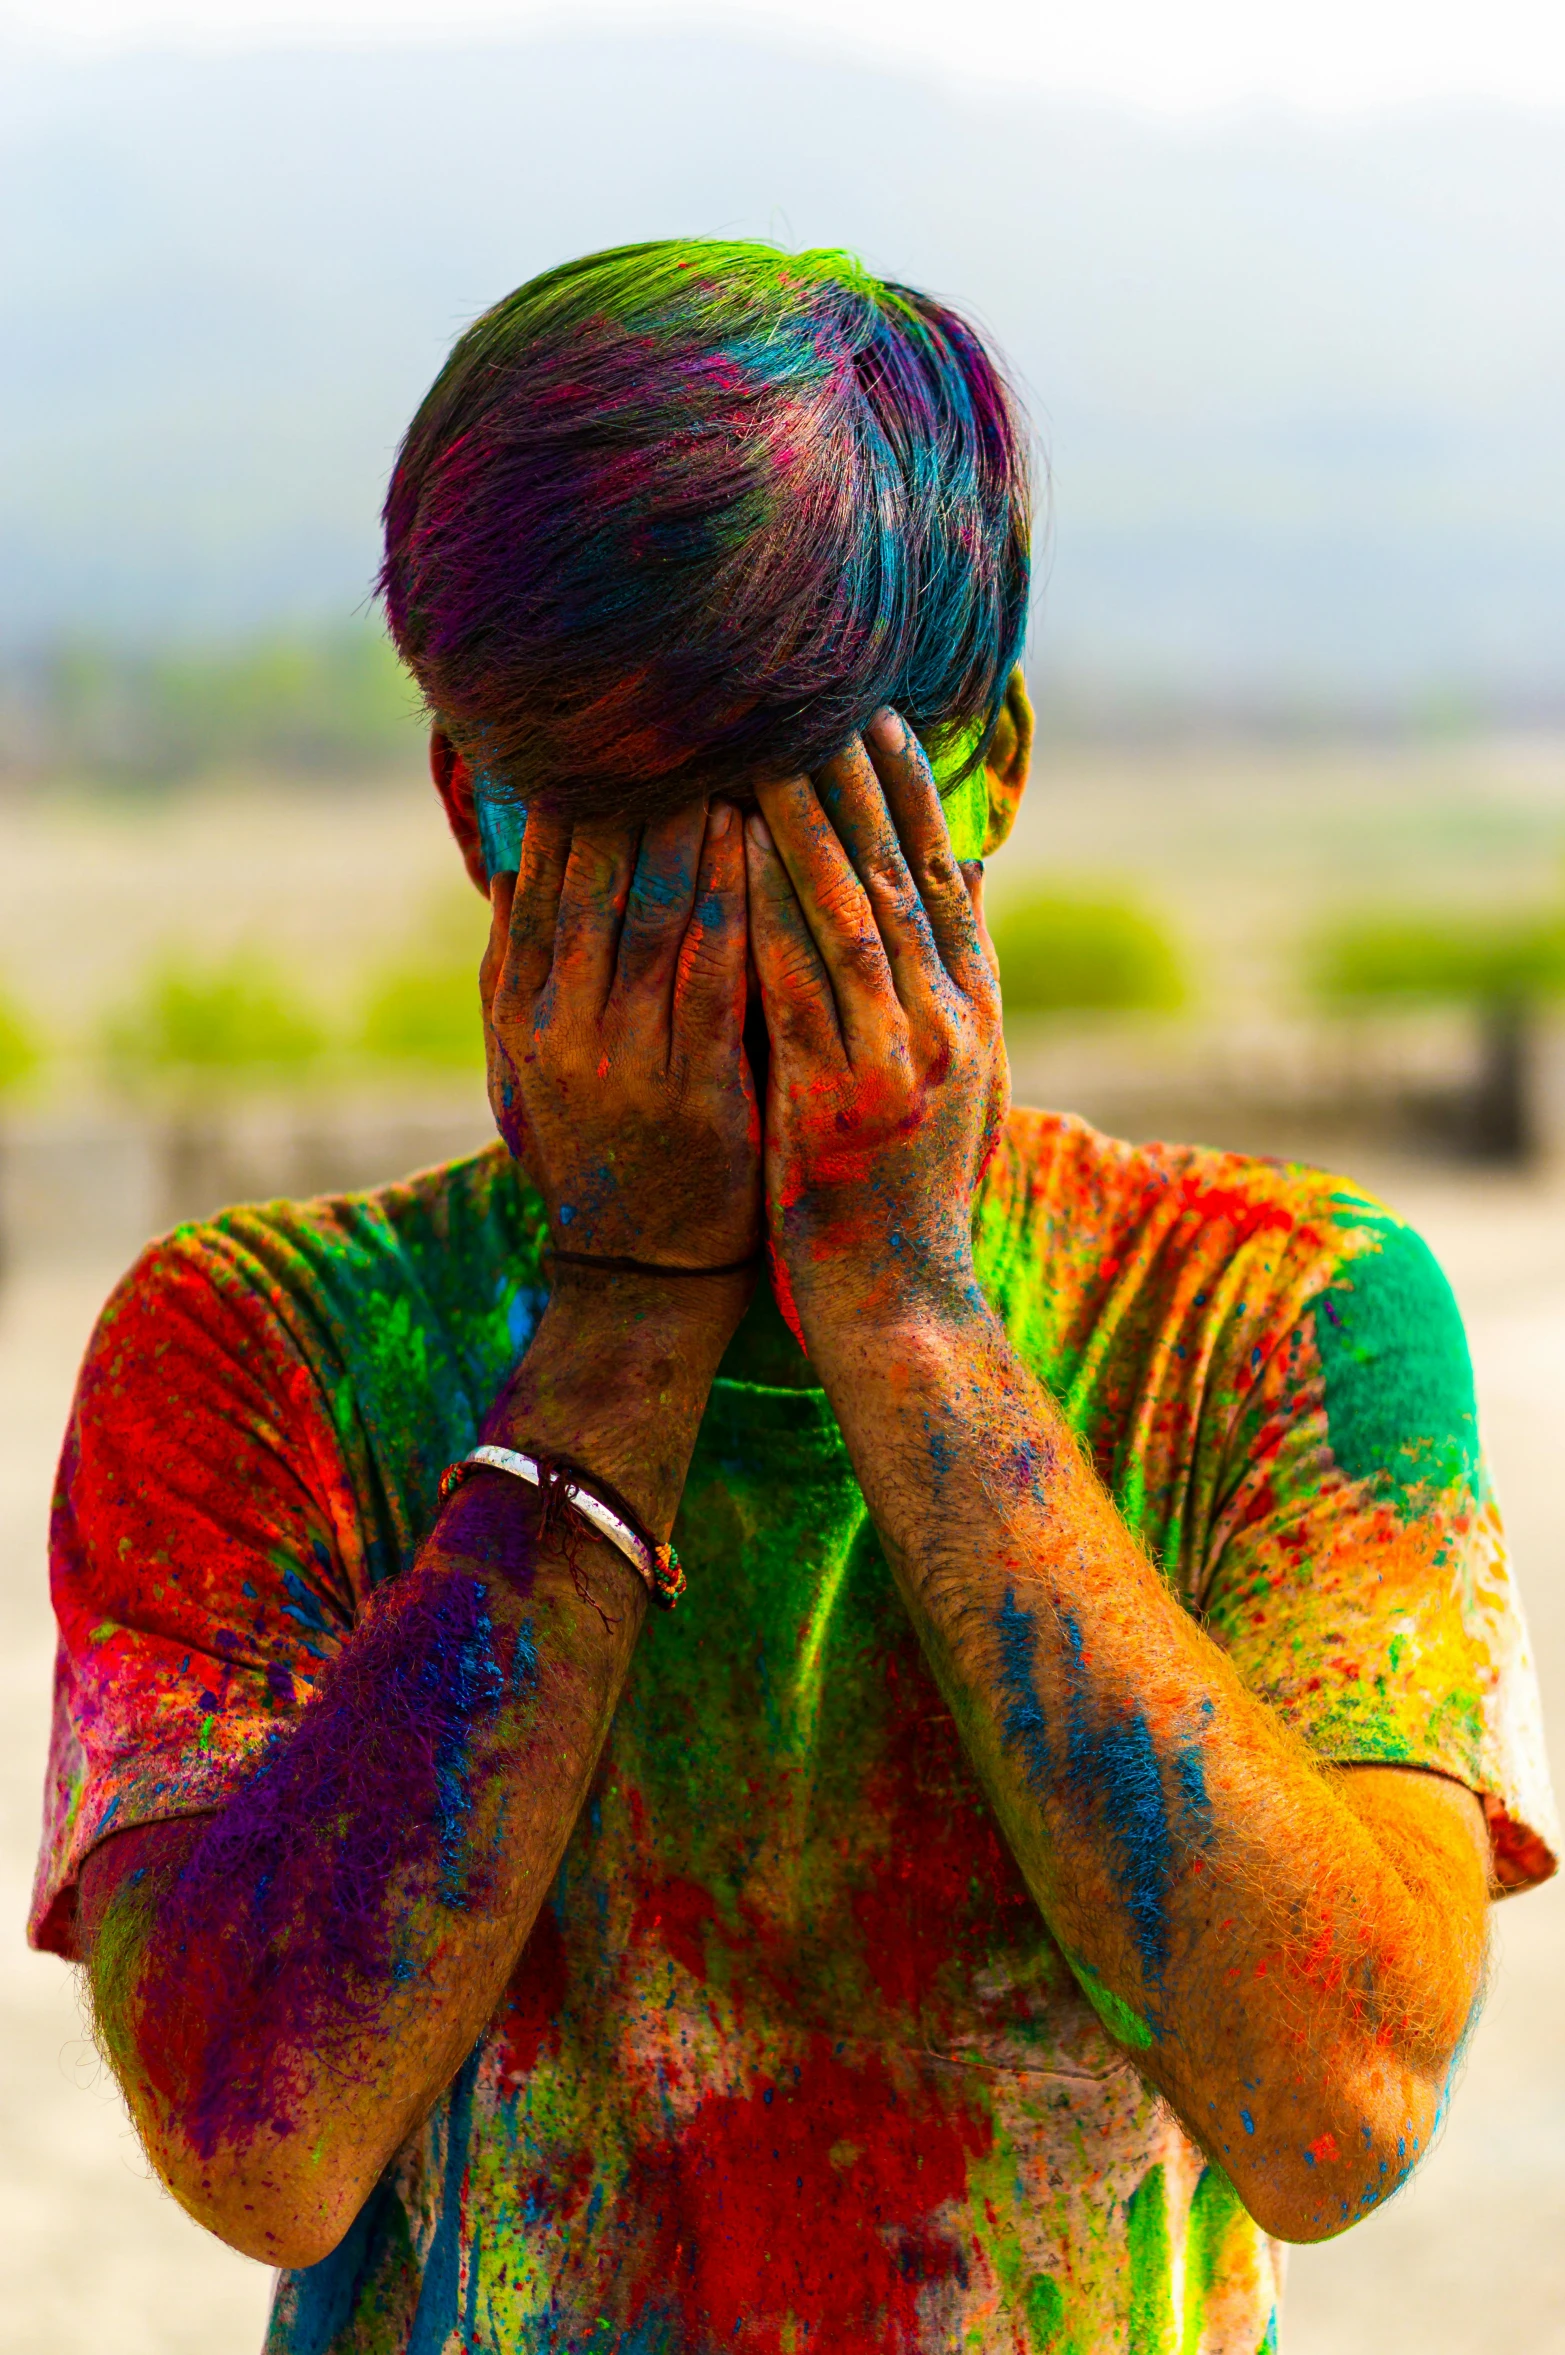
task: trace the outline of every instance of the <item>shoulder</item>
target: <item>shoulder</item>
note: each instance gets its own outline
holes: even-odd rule
[[[1178,1285],[1199,1267],[1215,1270],[1238,1259],[1284,1286],[1328,1282],[1336,1268],[1402,1235],[1412,1256],[1433,1267],[1426,1251],[1396,1215],[1349,1180],[1318,1169],[1187,1144],[1127,1141],[1104,1135],[1074,1115],[1014,1109],[978,1205],[978,1233],[987,1268],[1073,1288],[1121,1278],[1131,1270]]]
[[[349,1475],[365,1498],[424,1494],[427,1452],[447,1451],[486,1406],[528,1339],[542,1304],[538,1219],[501,1148],[369,1192],[239,1206],[175,1230],[148,1246],[106,1304],[84,1362],[62,1466],[62,1488],[81,1494],[90,1465],[115,1489],[124,1465],[151,1460],[185,1469],[199,1456],[212,1479],[226,1460],[236,1478],[257,1477],[271,1457],[284,1456],[333,1488]]]
[[[185,1223],[149,1243],[110,1297],[95,1335],[95,1352],[151,1321],[259,1331],[269,1326],[297,1332],[309,1345],[354,1311],[370,1314],[398,1290],[414,1289],[441,1306],[459,1301],[501,1264],[520,1281],[539,1278],[544,1234],[541,1212],[499,1145],[378,1188],[297,1200],[280,1199],[233,1205],[207,1219]]]
[[[1148,1382],[1185,1392],[1206,1426],[1219,1395],[1235,1406],[1274,1353],[1295,1348],[1300,1334],[1325,1375],[1344,1433],[1357,1432],[1362,1449],[1381,1449],[1385,1416],[1429,1430],[1472,1419],[1471,1376],[1461,1324],[1449,1285],[1429,1249],[1403,1219],[1351,1181],[1321,1170],[1186,1145],[1129,1142],[1104,1136],[1073,1116],[1022,1110],[1013,1113],[976,1212],[976,1253],[981,1279],[1025,1356],[1046,1379],[1108,1399],[1146,1395]]]

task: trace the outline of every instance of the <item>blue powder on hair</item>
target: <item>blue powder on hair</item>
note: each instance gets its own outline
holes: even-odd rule
[[[1024,637],[1029,603],[1031,494],[1025,427],[1000,367],[974,329],[944,303],[870,274],[851,254],[785,254],[754,242],[656,241],[580,258],[518,288],[464,334],[408,431],[388,490],[382,587],[393,638],[451,738],[504,798],[578,814],[650,816],[729,788],[734,777],[814,772],[889,703],[927,743],[966,855],[980,855],[988,811],[980,771]],[[514,867],[515,844],[485,843],[492,873]]]

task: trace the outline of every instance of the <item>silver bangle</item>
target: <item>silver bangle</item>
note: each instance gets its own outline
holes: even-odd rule
[[[653,1601],[663,1608],[672,1609],[687,1585],[673,1545],[652,1545],[605,1502],[574,1477],[560,1477],[557,1488],[566,1506],[620,1552],[637,1572]],[[538,1460],[520,1451],[484,1443],[446,1470],[439,1485],[442,1504],[472,1470],[486,1467],[503,1472],[541,1490],[546,1486],[544,1469]]]

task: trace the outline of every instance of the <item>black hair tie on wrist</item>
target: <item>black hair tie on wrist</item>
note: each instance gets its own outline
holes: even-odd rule
[[[757,1265],[764,1254],[759,1250],[742,1260],[705,1267],[646,1262],[632,1257],[592,1254],[555,1249],[551,1255],[556,1264],[597,1269],[604,1272],[679,1278],[722,1276],[746,1271]]]

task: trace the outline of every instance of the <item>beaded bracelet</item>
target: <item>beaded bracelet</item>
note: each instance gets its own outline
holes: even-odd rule
[[[673,1544],[656,1544],[616,1491],[613,1506],[586,1484],[588,1476],[559,1460],[492,1445],[481,1445],[444,1471],[438,1488],[442,1504],[474,1470],[489,1468],[502,1471],[540,1489],[548,1502],[556,1498],[620,1552],[636,1571],[656,1606],[672,1611],[686,1588],[686,1579]]]

